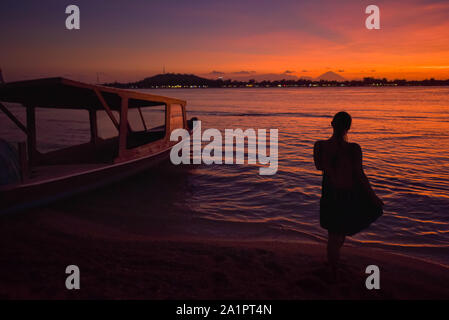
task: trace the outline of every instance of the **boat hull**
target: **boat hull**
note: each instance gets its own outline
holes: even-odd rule
[[[97,169],[80,172],[79,173],[39,182],[20,185],[9,189],[5,189],[0,192],[0,214],[5,214],[20,211],[34,207],[40,206],[81,193],[99,188],[104,186],[127,178],[148,170],[165,161],[169,161],[170,148],[157,154],[137,159],[105,166]]]

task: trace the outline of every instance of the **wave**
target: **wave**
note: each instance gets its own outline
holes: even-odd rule
[[[281,116],[288,117],[300,117],[323,118],[331,118],[331,116],[327,115],[313,114],[309,113],[291,112],[281,112],[277,113],[265,112],[264,113],[254,112],[243,113],[239,112],[214,111],[198,111],[192,110],[188,112],[196,115],[213,116],[219,116],[242,117],[269,117],[278,116],[283,117]]]
[[[306,112],[243,112],[221,111],[215,111],[195,110],[190,109],[187,113],[200,116],[214,116],[237,117],[286,117],[309,118],[324,118],[331,119],[333,115],[327,114],[321,114]],[[412,120],[424,120],[444,122],[448,122],[447,116],[416,116],[388,115],[380,116],[376,113],[375,115],[371,116],[364,116],[358,115],[356,119],[375,120],[387,120],[391,119]]]

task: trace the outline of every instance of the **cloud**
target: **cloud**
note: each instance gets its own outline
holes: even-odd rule
[[[234,72],[234,74],[246,75],[250,74],[254,74],[257,72],[255,71],[237,71],[239,72]]]
[[[283,73],[286,74],[292,74],[296,71],[287,70]]]
[[[343,73],[346,71],[342,69],[341,69],[336,72]]]
[[[215,71],[212,71],[208,74],[211,75],[218,76],[222,76],[226,74],[224,72],[213,70]]]
[[[266,73],[262,74],[249,74],[236,76],[232,78],[232,79],[240,81],[247,81],[251,79],[253,79],[260,82],[261,81],[270,80],[268,81],[283,80],[295,80],[299,79],[295,75],[283,73],[279,74],[275,73]]]

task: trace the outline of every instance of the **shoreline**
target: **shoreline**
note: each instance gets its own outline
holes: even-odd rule
[[[301,89],[324,88],[337,88],[341,89],[350,88],[404,88],[433,88],[437,87],[444,88],[448,88],[449,84],[445,85],[396,85],[398,86],[390,85],[382,85],[378,86],[374,85],[364,86],[343,86],[339,85],[331,86],[280,86],[282,87],[275,86],[267,87],[261,86],[245,87],[179,87],[175,86],[169,87],[168,86],[162,87],[154,87],[142,88],[126,87],[122,89],[129,90],[184,90],[190,90],[225,89]],[[114,85],[110,87],[115,88]]]

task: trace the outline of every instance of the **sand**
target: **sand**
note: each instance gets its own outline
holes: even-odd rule
[[[342,253],[342,265],[338,282],[331,281],[325,261],[325,245],[320,243],[273,241],[254,241],[220,240],[156,235],[145,235],[133,231],[125,224],[99,224],[107,215],[89,219],[81,214],[76,214],[45,210],[0,218],[0,299],[7,299],[285,299],[289,300],[304,299],[449,299],[449,269],[444,266],[371,248],[344,247]],[[65,267],[72,264],[77,265],[81,271],[81,290],[69,291],[65,288]],[[380,290],[367,290],[365,286],[365,267],[372,264],[378,265],[381,271]]]

